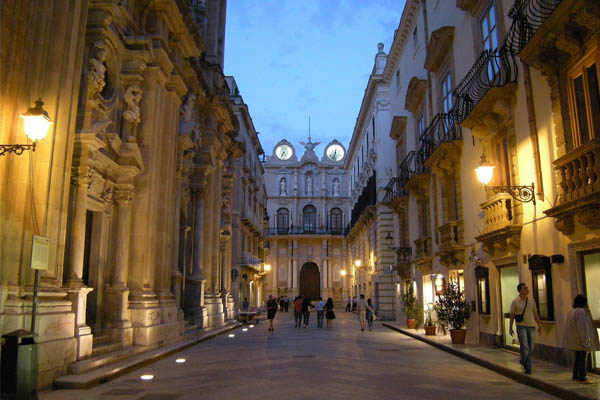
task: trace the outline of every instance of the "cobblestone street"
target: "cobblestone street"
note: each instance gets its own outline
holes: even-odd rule
[[[268,332],[265,321],[243,332],[242,328],[231,331],[235,336],[231,338],[225,334],[89,390],[54,391],[42,393],[40,398],[44,400],[73,399],[144,399],[148,400],[203,399],[430,399],[541,399],[553,397],[386,328],[376,321],[374,331],[361,332],[355,315],[338,311],[333,329],[316,329],[316,313],[311,313],[310,328],[294,328],[293,313],[278,313],[273,334]],[[139,378],[146,373],[154,376],[153,380],[143,381]],[[175,363],[177,358],[185,358],[185,363]]]

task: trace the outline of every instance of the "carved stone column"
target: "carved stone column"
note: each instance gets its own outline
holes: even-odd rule
[[[129,303],[129,295],[130,291],[127,285],[129,265],[131,226],[131,201],[133,198],[133,187],[130,185],[117,186],[115,193],[115,200],[118,208],[117,213],[117,228],[115,246],[115,263],[110,286],[106,288],[107,304],[106,317],[108,330],[113,341],[119,341],[124,345],[131,345],[133,341],[133,328],[130,320]]]

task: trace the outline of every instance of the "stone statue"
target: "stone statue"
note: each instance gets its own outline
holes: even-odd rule
[[[181,107],[181,119],[186,122],[193,122],[195,103],[196,105],[196,95],[193,93],[189,93],[184,104]]]
[[[312,196],[313,192],[313,188],[312,187],[313,183],[312,180],[312,176],[311,174],[307,174],[306,177],[306,195],[308,196]]]
[[[304,146],[308,153],[309,152],[313,152],[315,147],[322,142],[314,142],[314,144],[311,140],[311,137],[309,136],[308,142],[299,142],[300,144]]]
[[[124,100],[126,104],[127,108],[122,114],[124,120],[127,122],[124,127],[126,135],[126,140],[131,141],[135,141],[135,129],[141,121],[141,116],[139,104],[142,96],[142,89],[137,85],[133,85],[128,87],[124,95]]]
[[[279,195],[282,196],[287,196],[287,182],[286,178],[281,178],[280,183],[280,188]]]
[[[333,183],[333,196],[335,197],[339,197],[340,195],[340,183],[338,178],[334,178]]]
[[[99,93],[101,93],[106,84],[105,76],[106,72],[105,60],[106,58],[106,44],[102,41],[98,41],[94,43],[94,47],[92,51],[92,55],[89,59],[88,64],[89,68],[86,76],[88,84],[88,97],[90,104],[94,108],[98,106],[99,102],[97,97]]]

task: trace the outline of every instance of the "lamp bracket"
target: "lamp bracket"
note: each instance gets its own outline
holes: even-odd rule
[[[20,144],[8,145],[0,144],[0,156],[2,156],[6,154],[14,153],[17,155],[21,155],[24,151],[28,150],[35,151],[36,146],[36,142],[31,143],[33,144]]]
[[[507,193],[516,200],[523,203],[532,202],[534,206],[536,205],[535,196],[535,192],[534,183],[530,184],[532,185],[527,186],[519,185],[521,186],[511,185],[486,185],[485,188],[491,190],[496,194],[501,193]]]

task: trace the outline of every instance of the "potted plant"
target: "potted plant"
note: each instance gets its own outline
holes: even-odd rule
[[[434,309],[439,320],[451,327],[450,332],[453,344],[464,344],[466,335],[465,323],[469,318],[471,309],[470,305],[465,300],[464,295],[459,289],[458,285],[454,283],[450,283],[446,287],[436,303]]]
[[[407,325],[409,329],[416,329],[417,307],[417,300],[414,294],[414,290],[412,284],[408,286],[408,287],[405,293],[402,294],[402,300],[404,308],[404,312],[407,318]]]
[[[436,335],[436,327],[433,318],[433,310],[432,308],[429,304],[426,310],[426,316],[424,326],[425,331],[426,335],[428,335],[432,336]]]

